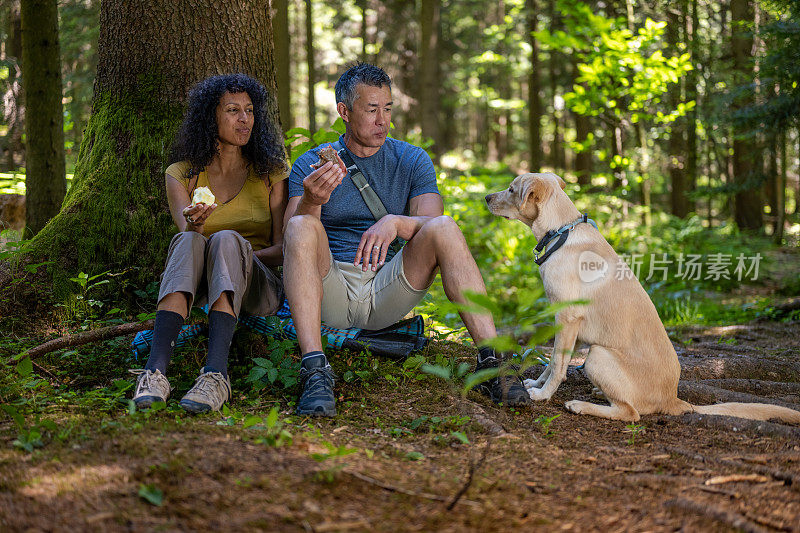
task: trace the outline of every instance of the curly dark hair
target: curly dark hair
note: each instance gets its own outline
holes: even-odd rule
[[[204,169],[218,152],[218,127],[216,121],[216,109],[224,92],[236,93],[247,92],[253,104],[254,123],[249,141],[242,149],[242,153],[258,175],[267,175],[275,170],[286,168],[285,153],[281,136],[277,128],[267,116],[266,109],[267,91],[259,82],[244,74],[228,74],[211,76],[197,83],[189,92],[187,110],[178,133],[170,149],[169,164],[188,160],[191,164],[187,177],[196,175]]]

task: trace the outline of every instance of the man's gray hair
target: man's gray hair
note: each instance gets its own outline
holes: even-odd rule
[[[358,84],[364,84],[375,87],[381,87],[385,85],[391,89],[391,79],[385,71],[379,67],[368,63],[358,62],[342,74],[335,86],[335,95],[337,104],[342,101],[346,106],[348,110],[352,110],[354,102],[358,96],[356,88]]]

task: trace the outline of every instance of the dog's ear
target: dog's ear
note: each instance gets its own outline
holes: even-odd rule
[[[562,190],[564,190],[566,186],[566,182],[560,176],[556,176],[559,184]]]
[[[528,202],[532,202],[537,205],[543,202],[549,197],[552,192],[550,187],[548,187],[547,180],[539,176],[532,176],[524,181],[521,191],[521,197],[520,210],[522,210]]]

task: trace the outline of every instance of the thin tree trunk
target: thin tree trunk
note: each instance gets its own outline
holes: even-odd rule
[[[440,120],[440,103],[439,52],[440,0],[422,0],[419,13],[420,31],[420,37],[418,100],[420,105],[420,122],[423,136],[434,139],[433,151],[437,159],[442,154],[442,146],[439,126]]]
[[[686,152],[686,187],[689,192],[695,192],[698,176],[698,157],[697,126],[698,74],[696,69],[700,68],[701,63],[700,54],[700,45],[698,31],[699,26],[698,7],[698,0],[691,0],[691,14],[684,12],[684,16],[686,20],[686,34],[691,55],[692,69],[686,74],[686,93],[685,98],[687,102],[695,101],[695,106],[687,112],[686,121],[686,139],[687,143]],[[688,197],[686,200],[689,213],[695,211],[694,200]],[[685,12],[687,8],[687,0],[683,3]]]
[[[537,24],[538,14],[536,0],[526,0],[527,20],[528,42],[531,48],[530,58],[531,68],[528,78],[528,147],[530,156],[530,170],[537,173],[543,165],[541,124],[542,115],[541,86],[539,72],[540,66],[538,42],[532,34],[537,31]]]
[[[273,0],[273,6],[275,10],[274,38],[277,90],[277,94],[282,128],[286,132],[294,126],[294,118],[292,113],[291,96],[290,54],[291,46],[291,37],[289,23],[289,0]]]
[[[763,226],[762,213],[762,201],[759,183],[759,166],[754,158],[753,140],[745,138],[747,132],[740,126],[734,126],[733,159],[734,180],[737,186],[734,202],[734,217],[739,229],[761,230]],[[753,57],[753,39],[744,28],[734,28],[732,39],[734,63],[733,67],[737,85],[742,85],[753,80],[753,70],[750,64]],[[748,0],[731,0],[731,11],[732,21],[747,25],[754,22],[754,5]],[[735,103],[734,108],[749,105],[752,99]]]
[[[549,54],[549,69],[550,93],[553,109],[551,118],[553,129],[553,135],[550,152],[551,160],[551,164],[558,173],[564,168],[563,152],[563,142],[560,121],[562,110],[557,108],[562,107],[559,103],[558,84],[561,71],[560,64],[564,57],[559,53],[551,48]],[[549,5],[550,31],[556,31],[559,27],[559,19],[555,4],[555,0],[550,0]]]
[[[786,131],[782,130],[778,137],[778,146],[780,162],[779,169],[776,175],[776,191],[775,224],[773,230],[773,242],[778,245],[782,244],[786,216],[785,209],[786,184],[787,176],[787,138]]]
[[[22,82],[28,108],[36,110],[26,116],[26,234],[35,235],[59,212],[66,190],[63,124],[62,89],[58,27],[58,14],[56,0],[21,0],[22,51]]]
[[[317,131],[316,116],[315,89],[315,66],[312,13],[312,0],[305,0],[306,55],[306,60],[308,72],[308,97],[307,102],[308,106],[309,130],[313,133]]]
[[[8,66],[8,77],[6,81],[7,89],[3,97],[3,120],[6,125],[7,129],[2,148],[5,152],[3,165],[6,170],[15,170],[25,159],[25,149],[23,141],[25,107],[24,102],[24,95],[21,84],[21,73],[19,65],[22,55],[21,24],[20,5],[18,0],[14,0],[8,4],[5,48],[1,58]]]
[[[685,219],[688,213],[687,190],[687,181],[685,160],[687,149],[684,137],[684,129],[685,121],[680,117],[671,124],[668,146],[669,150],[668,168],[671,187],[671,211],[673,215]],[[668,6],[666,34],[669,47],[674,50],[678,49],[680,39],[679,34],[680,25],[678,12]],[[668,93],[668,101],[670,109],[676,109],[681,102],[681,87],[678,83],[671,86]],[[685,1],[681,4],[685,5]]]
[[[367,29],[368,25],[367,20],[367,0],[356,0],[356,5],[357,5],[361,15],[361,21],[359,30],[361,42],[361,50],[359,56],[361,62],[368,62],[368,36]]]

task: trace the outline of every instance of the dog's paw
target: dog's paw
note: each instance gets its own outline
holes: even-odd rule
[[[583,410],[581,405],[585,403],[578,400],[573,400],[565,403],[565,408],[569,411],[576,414],[582,414]]]
[[[603,392],[599,387],[593,387],[591,395],[594,398],[602,400],[607,400],[606,396]]]
[[[530,389],[536,388],[540,387],[537,385],[535,380],[531,379],[526,379],[523,381],[523,385],[530,393]]]
[[[545,401],[550,399],[552,395],[546,393],[540,388],[528,388],[527,391],[532,401]]]

